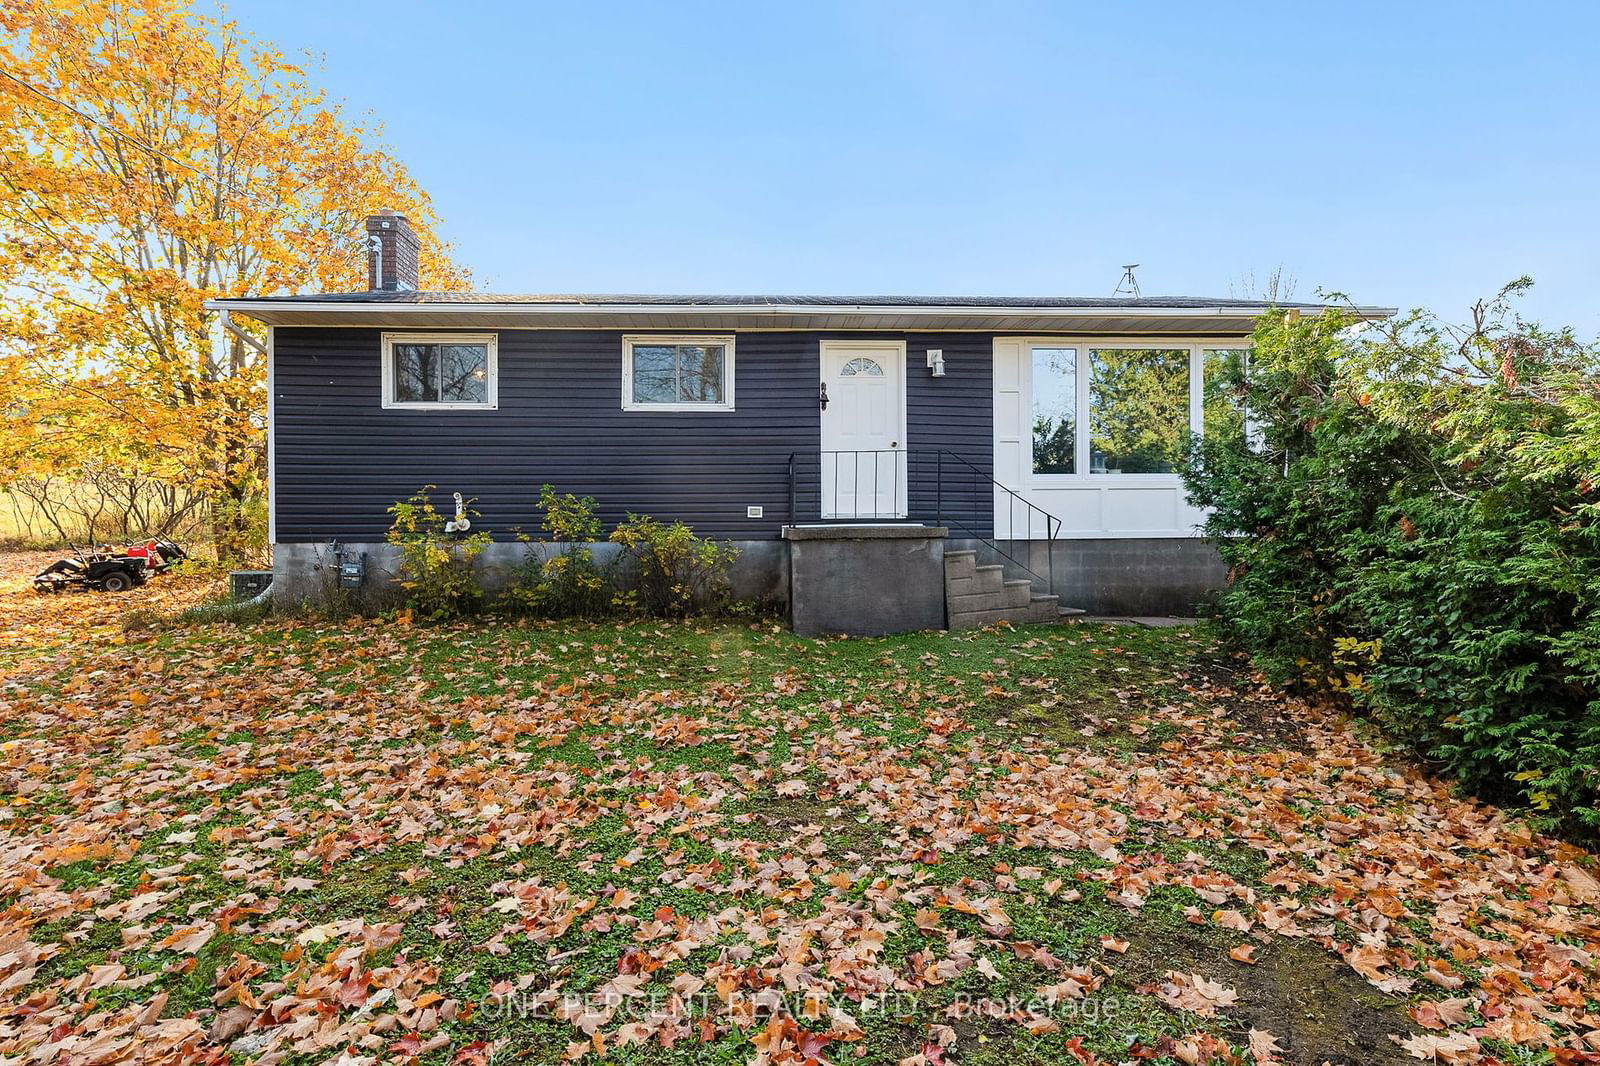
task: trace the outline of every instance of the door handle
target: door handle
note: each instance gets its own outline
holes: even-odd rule
[[[821,410],[826,410],[829,402],[828,392],[825,381],[819,382],[819,401]]]

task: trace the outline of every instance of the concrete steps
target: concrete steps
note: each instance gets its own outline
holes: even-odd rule
[[[1082,612],[1061,608],[1056,595],[1035,593],[1031,580],[1006,579],[1002,565],[977,565],[975,550],[945,551],[944,557],[947,621],[949,630],[974,628],[999,621],[1021,624],[1054,621],[1066,614]]]

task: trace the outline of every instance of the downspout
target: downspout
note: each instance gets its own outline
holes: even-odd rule
[[[220,323],[223,330],[252,347],[261,355],[265,356],[269,353],[266,345],[233,323],[229,310],[221,310],[220,315]]]

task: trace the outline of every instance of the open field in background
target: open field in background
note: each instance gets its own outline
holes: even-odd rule
[[[123,631],[121,615],[136,604],[171,610],[218,594],[215,583],[175,577],[128,596],[27,594],[24,579],[47,556],[7,555],[0,595],[0,1055],[13,1062],[219,1061],[470,1064],[555,1062],[1087,1063],[1091,1062],[1596,1062],[1600,894],[1592,855],[1537,834],[1382,752],[1350,722],[1259,689],[1204,631],[1068,625],[847,641],[802,641],[772,624],[465,624],[429,629],[379,621],[279,622]]]
[[[153,488],[140,493],[136,508],[128,508],[104,497],[101,491],[87,486],[70,486],[65,489],[52,489],[58,505],[48,508],[21,491],[0,490],[0,550],[30,550],[90,542],[89,517],[94,519],[94,539],[100,541],[124,539],[124,524],[129,536],[157,532],[165,519],[161,496]],[[190,544],[206,534],[203,514],[195,510],[184,515],[175,525],[174,536]]]
[[[11,545],[48,543],[58,538],[58,534],[51,528],[36,504],[20,495],[0,490],[0,544]]]

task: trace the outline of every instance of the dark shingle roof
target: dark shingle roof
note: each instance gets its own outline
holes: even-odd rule
[[[615,306],[826,307],[921,308],[965,307],[980,308],[1153,308],[1194,309],[1259,308],[1270,304],[1283,308],[1319,309],[1323,304],[1277,302],[1249,299],[1186,297],[998,297],[751,295],[567,294],[503,294],[468,292],[373,291],[369,292],[263,297],[254,297],[251,302],[383,304],[454,304]]]

